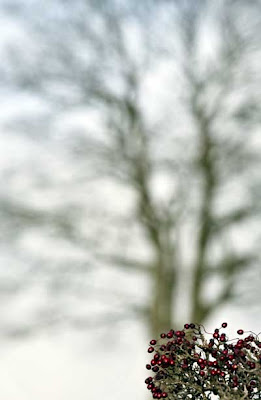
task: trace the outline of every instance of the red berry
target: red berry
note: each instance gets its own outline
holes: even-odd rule
[[[151,346],[152,345],[154,345],[158,342],[157,341],[153,339],[153,340],[150,341]]]
[[[166,338],[166,334],[165,333],[161,333],[160,337],[162,338]]]
[[[236,332],[240,335],[241,335],[245,332],[241,329],[240,329]]]
[[[213,352],[212,350],[212,355],[215,359],[217,356],[217,351],[215,350]]]
[[[149,364],[147,364],[146,367],[146,369],[150,370],[151,369],[151,365]]]
[[[184,324],[184,328],[187,329],[191,328],[190,327],[190,325],[188,324]]]
[[[227,327],[227,323],[225,322],[223,322],[222,325],[223,328],[226,328]]]
[[[153,347],[149,347],[148,350],[149,353],[151,353],[155,350],[154,349]]]

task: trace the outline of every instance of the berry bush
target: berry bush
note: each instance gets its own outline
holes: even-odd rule
[[[145,367],[154,373],[145,380],[145,382],[154,399],[162,399],[167,398],[171,400],[178,399],[182,400],[193,399],[222,399],[226,400],[239,399],[261,399],[261,343],[259,336],[250,331],[245,332],[241,329],[237,330],[237,338],[230,340],[223,331],[228,325],[225,321],[220,328],[216,328],[213,333],[207,333],[202,325],[194,324],[185,324],[184,329],[175,331],[171,329],[168,333],[161,333],[159,340],[152,339],[147,352],[154,356]]]

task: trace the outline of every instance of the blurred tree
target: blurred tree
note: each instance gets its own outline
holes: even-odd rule
[[[1,219],[5,227],[3,235],[10,245],[30,228],[36,227],[82,252],[75,257],[58,258],[62,265],[56,268],[57,260],[48,259],[41,270],[47,272],[56,297],[59,291],[87,296],[89,279],[83,279],[83,273],[89,270],[88,265],[114,267],[141,274],[149,284],[148,295],[136,301],[118,293],[118,284],[101,289],[103,295],[116,296],[121,303],[101,317],[101,323],[138,315],[146,319],[152,335],[179,324],[186,313],[191,320],[199,323],[205,320],[218,308],[227,302],[242,296],[240,284],[244,276],[259,266],[256,236],[249,235],[249,227],[260,224],[257,193],[260,182],[257,128],[260,121],[259,113],[260,95],[257,89],[260,79],[257,63],[260,47],[258,41],[258,2],[248,4],[239,1],[213,2],[205,0],[133,2],[76,0],[72,3],[67,1],[24,2],[11,0],[1,5],[11,22],[15,20],[20,30],[19,42],[10,41],[6,49],[8,62],[1,67],[3,80],[9,91],[13,90],[40,102],[39,112],[14,117],[10,129],[50,144],[52,150],[59,143],[68,171],[67,179],[55,180],[55,171],[33,171],[37,185],[61,195],[58,202],[47,207],[19,198],[15,191],[1,192]],[[88,327],[92,322],[89,312],[78,315],[74,307],[65,314],[63,305],[62,321],[67,320],[77,327]],[[49,310],[41,314],[41,323],[61,323],[53,316],[61,314],[61,304],[56,299]],[[104,200],[94,199],[91,207],[88,201],[92,196],[94,182]],[[115,195],[113,208],[107,197],[108,181]],[[33,326],[10,328],[8,332],[29,332]],[[189,309],[180,312],[180,296]],[[76,126],[75,122],[80,115],[82,122]],[[92,324],[98,325],[97,315]],[[214,295],[211,285],[215,282]]]

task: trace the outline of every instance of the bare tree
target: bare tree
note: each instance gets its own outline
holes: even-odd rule
[[[253,219],[260,224],[256,192],[260,184],[258,148],[254,148],[259,120],[259,94],[256,87],[260,79],[255,64],[259,51],[257,37],[258,22],[255,11],[259,4],[247,5],[243,2],[229,1],[214,6],[211,1],[159,2],[106,2],[76,1],[72,4],[57,0],[49,7],[47,1],[40,12],[37,2],[32,1],[28,9],[20,2],[3,3],[6,13],[19,21],[24,30],[24,42],[8,47],[9,62],[3,68],[2,75],[9,90],[19,87],[26,95],[42,99],[46,112],[43,118],[21,115],[10,128],[21,131],[51,143],[63,143],[66,162],[76,171],[64,191],[68,198],[55,208],[44,209],[14,198],[3,192],[1,198],[1,214],[12,236],[15,228],[16,236],[31,226],[39,226],[83,252],[76,265],[74,259],[58,268],[58,275],[50,271],[50,259],[47,267],[41,269],[67,293],[74,278],[65,279],[64,265],[83,283],[82,274],[88,267],[85,262],[142,274],[150,284],[150,293],[144,301],[121,300],[121,312],[108,312],[100,319],[112,321],[134,315],[145,317],[152,335],[181,323],[182,317],[177,308],[181,285],[187,293],[190,319],[199,323],[207,319],[218,307],[237,297],[241,276],[259,265],[256,243],[241,249],[234,238],[242,229],[243,234]],[[89,211],[85,198],[77,199],[68,192],[78,185],[90,190],[93,178],[97,182],[111,181],[120,190],[128,190],[133,200],[123,215],[114,209],[99,218],[99,206]],[[64,141],[54,140],[54,132],[65,132],[65,117],[80,110],[87,116],[80,129],[63,133]],[[152,99],[146,93],[152,78],[156,85],[164,84],[164,92],[160,100],[166,107],[155,107],[155,91],[151,90]],[[77,316],[73,310],[62,318],[79,327],[90,325],[90,315]],[[88,212],[96,222],[95,229],[89,232],[83,229],[81,222]],[[208,298],[210,281],[220,282],[221,289],[212,299]],[[114,245],[112,230],[117,232],[117,238],[126,237],[127,246]],[[159,197],[163,180],[169,184],[164,198]],[[51,173],[45,185],[56,187]],[[72,289],[86,296],[86,289],[79,290],[78,282]],[[162,70],[169,71],[167,78],[161,78]],[[146,249],[146,257],[142,257],[139,248]],[[156,108],[155,116],[150,113],[150,107]],[[46,317],[55,315],[56,309],[52,310]],[[110,246],[104,246],[105,239],[110,242]]]

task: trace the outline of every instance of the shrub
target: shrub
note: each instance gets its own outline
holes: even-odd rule
[[[212,334],[207,333],[202,325],[196,324],[185,324],[184,329],[175,331],[171,329],[168,333],[162,333],[158,340],[151,340],[148,352],[154,355],[152,359],[145,367],[150,370],[155,373],[144,381],[151,392],[154,399],[168,398],[170,400],[178,399],[182,400],[193,399],[261,399],[261,344],[259,336],[250,331],[245,332],[241,329],[237,330],[237,338],[230,340],[222,329],[228,327],[225,321],[220,328],[216,328]]]

